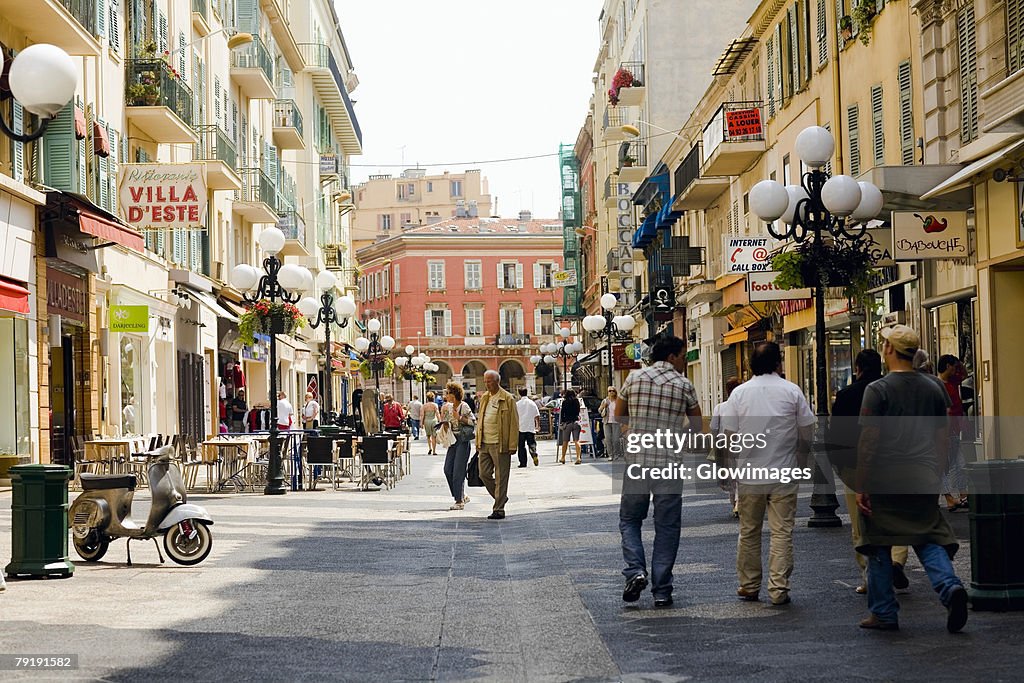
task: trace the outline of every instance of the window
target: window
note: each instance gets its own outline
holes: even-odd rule
[[[859,133],[859,107],[856,105],[851,105],[847,110],[847,123],[849,144],[850,154],[849,152],[850,175],[855,176],[860,175],[860,166],[861,160],[860,156]]]
[[[547,309],[537,308],[534,313],[534,333],[537,335],[551,335],[555,334],[554,321],[554,310],[550,308]]]
[[[1008,76],[1024,68],[1024,0],[1007,0],[1006,4],[1007,20],[1007,66]],[[973,5],[970,9],[973,20]]]
[[[429,180],[426,184],[426,191],[429,192],[433,192],[433,183]]]
[[[977,58],[974,9],[973,4],[967,4],[957,12],[958,55],[959,59],[961,107],[961,145],[978,138],[978,114]],[[1007,7],[1010,13],[1010,5],[1019,5],[1023,4],[1019,2],[1008,2]],[[1008,36],[1008,45],[1012,37]],[[1012,72],[1016,69],[1007,69]]]
[[[390,292],[390,268],[387,268],[381,272],[382,288],[382,295],[386,297]]]
[[[451,336],[451,312],[447,309],[433,309],[425,311],[425,321],[426,333],[428,337],[447,337]]]
[[[409,197],[411,197],[415,196],[415,184],[413,183],[408,183],[407,186],[407,193]]]
[[[390,230],[392,226],[392,216],[389,214],[382,214],[378,216],[379,220],[379,228],[382,230]]]
[[[411,213],[401,213],[401,224],[403,228],[407,226],[412,223]]]
[[[555,264],[548,262],[538,262],[534,264],[534,289],[550,289],[554,287],[553,275],[555,271]]]
[[[523,334],[523,312],[521,308],[503,308],[500,310],[499,323],[499,334],[504,335],[519,335]]]
[[[876,85],[871,88],[872,128],[872,139],[873,161],[873,166],[879,166],[884,164],[884,133],[883,110],[883,94],[881,85]]]
[[[400,264],[394,264],[394,277],[393,288],[396,294],[400,292]]]
[[[787,186],[791,184],[791,170],[790,155],[786,154],[788,155],[784,155],[782,162],[783,166],[782,170],[783,184]]]
[[[900,129],[901,163],[905,165],[912,165],[914,161],[914,133],[912,113],[911,64],[908,60],[899,64],[898,69],[899,100],[900,114]]]
[[[430,261],[428,264],[428,289],[435,290],[440,290],[445,288],[445,270],[443,261]]]
[[[466,310],[466,336],[483,336],[483,309],[479,308],[470,308]]]
[[[465,288],[468,290],[477,290],[482,289],[482,265],[480,261],[464,261],[465,279]]]
[[[405,184],[397,184],[397,197],[399,200],[403,200],[407,198],[407,188]]]
[[[29,353],[28,320],[16,318],[0,318],[0,386],[4,391],[3,395],[14,399],[0,405],[0,452],[19,455],[31,455],[29,384]]]
[[[826,0],[817,0],[816,21],[817,19],[816,29],[818,48],[818,66],[826,64],[828,59],[827,21],[826,12]]]
[[[502,289],[521,289],[523,286],[523,273],[522,264],[517,262],[502,262],[497,265],[497,273],[498,287]]]
[[[451,180],[450,183],[450,197],[462,197],[463,195],[462,180]]]

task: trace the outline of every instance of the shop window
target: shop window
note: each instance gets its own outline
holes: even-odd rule
[[[26,320],[18,318],[0,318],[0,390],[0,394],[11,399],[3,401],[0,405],[0,454],[29,455],[31,451],[29,389],[29,367],[27,334],[28,329]]]
[[[136,434],[141,432],[142,422],[141,397],[139,393],[140,384],[139,377],[141,370],[139,355],[141,351],[139,340],[128,336],[123,336],[120,341],[121,389],[121,428],[122,434]]]

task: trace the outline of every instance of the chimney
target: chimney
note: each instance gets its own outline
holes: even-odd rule
[[[467,212],[466,208],[465,201],[461,199],[456,201],[456,218],[467,218]]]
[[[524,222],[532,220],[532,212],[528,210],[521,210],[519,214],[519,220]]]
[[[468,217],[478,217],[478,206],[476,200],[470,200],[468,204]]]

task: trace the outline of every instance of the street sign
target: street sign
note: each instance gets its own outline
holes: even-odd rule
[[[779,273],[775,271],[747,273],[747,289],[750,302],[769,301],[796,300],[809,299],[812,295],[810,288],[790,289],[782,289],[775,285],[774,280]]]
[[[774,246],[774,240],[766,236],[739,237],[725,235],[723,241],[724,269],[726,273],[744,273],[769,271],[771,267],[771,253]]]
[[[967,212],[936,212],[930,213],[892,212],[892,224],[894,259],[902,261],[966,258],[969,254],[967,216]]]

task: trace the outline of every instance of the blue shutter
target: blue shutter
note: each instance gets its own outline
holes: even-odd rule
[[[120,9],[118,0],[110,0],[107,7],[108,15],[108,36],[110,48],[113,53],[119,54],[121,50],[120,23],[120,17],[119,15]]]
[[[168,23],[167,16],[162,11],[158,13],[158,51],[162,53],[169,49],[168,36]]]
[[[79,180],[79,142],[75,139],[74,120],[74,103],[68,103],[49,124],[45,134],[41,140],[42,144],[43,171],[42,176],[44,184],[57,189],[78,193],[82,187]]]
[[[107,13],[105,0],[95,0],[96,14],[96,36],[104,37],[107,35],[106,26]]]
[[[256,35],[259,31],[258,0],[236,0],[236,26],[239,31],[246,32]]]

